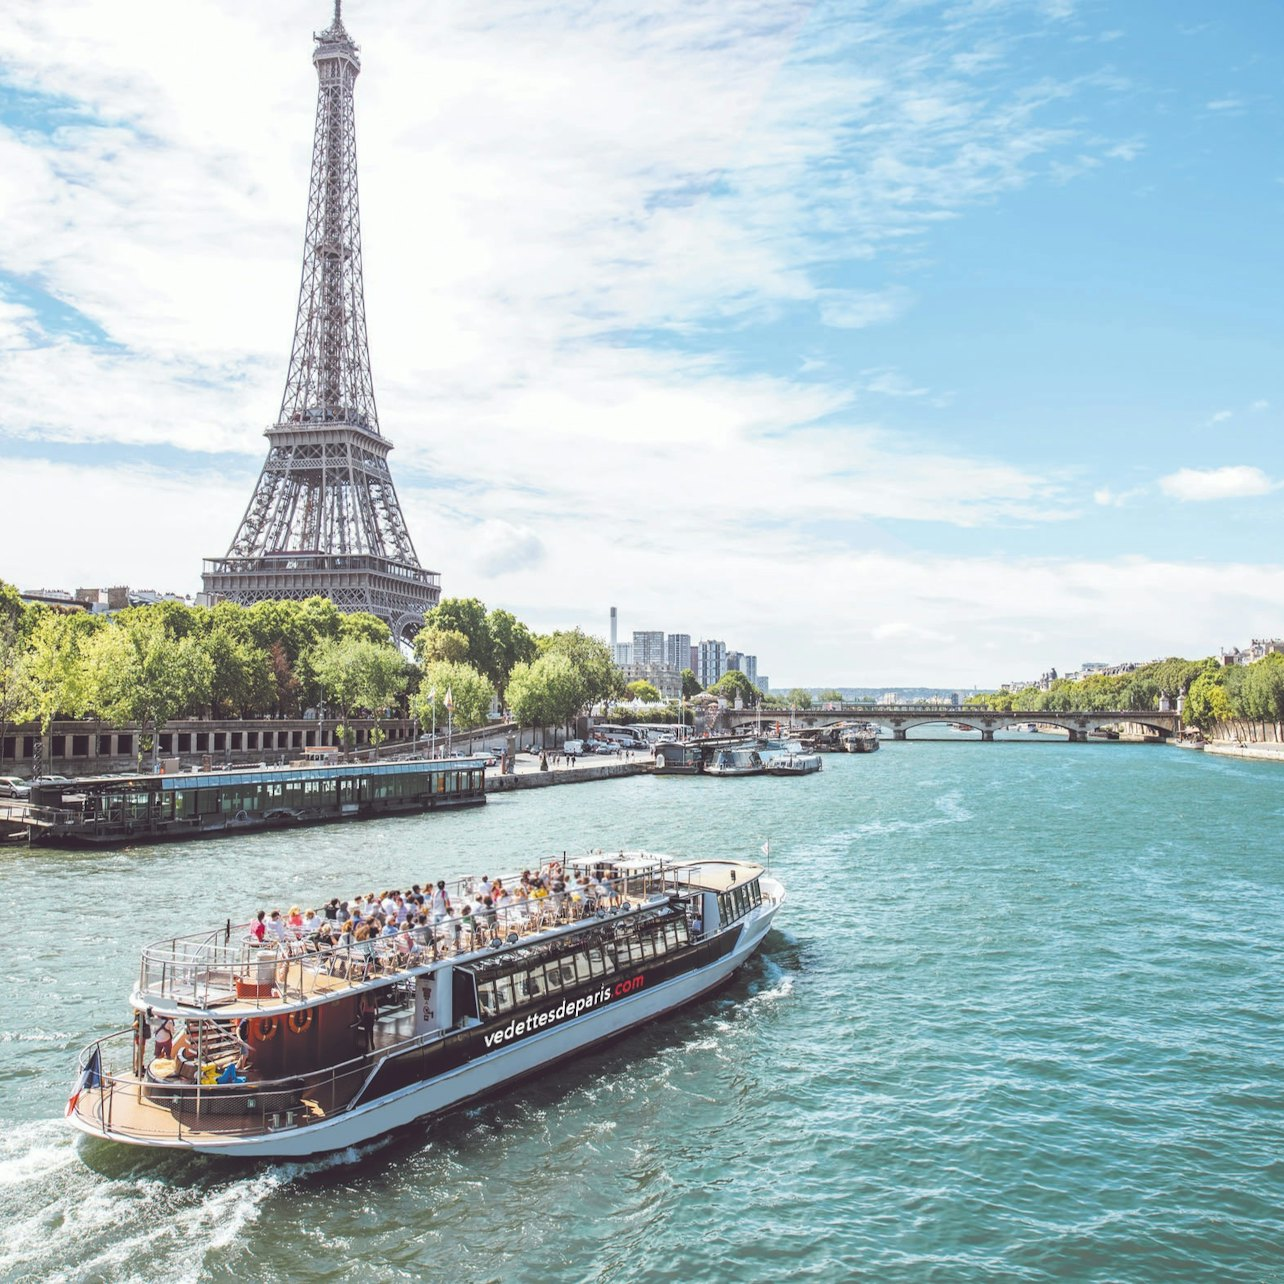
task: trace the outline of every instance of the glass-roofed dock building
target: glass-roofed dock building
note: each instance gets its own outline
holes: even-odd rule
[[[485,801],[484,760],[477,757],[430,760],[101,777],[35,786],[26,818],[32,843],[76,843],[101,844],[171,840],[245,832],[250,830],[479,804]]]

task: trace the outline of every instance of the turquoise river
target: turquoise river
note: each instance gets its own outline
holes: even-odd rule
[[[1158,747],[1073,744],[1029,736],[1002,743],[889,743],[876,755],[826,758],[822,775],[794,780],[630,779],[498,796],[474,811],[110,852],[0,853],[0,886],[7,915],[0,1013],[0,1280],[844,1281],[1271,1281],[1284,1279],[1284,768]],[[714,998],[454,1116],[316,1162],[252,1165],[139,1151],[73,1136],[60,1120],[78,1048],[122,1024],[142,944],[268,908],[465,873],[506,872],[555,851],[642,846],[679,853],[756,856],[765,841],[790,896],[761,955]]]

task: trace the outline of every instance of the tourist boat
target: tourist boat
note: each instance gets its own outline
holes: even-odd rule
[[[788,751],[777,755],[767,760],[766,769],[768,775],[781,776],[795,776],[817,773],[823,768],[820,754]]]
[[[130,997],[134,1025],[83,1049],[66,1118],[83,1133],[121,1143],[244,1157],[300,1157],[344,1148],[460,1106],[701,998],[723,984],[759,947],[785,897],[784,888],[758,863],[728,859],[687,860],[642,853],[595,854],[544,871],[578,889],[531,902],[531,911],[497,910],[494,918],[465,914],[375,940],[325,948],[291,939],[267,947],[256,942],[248,925],[222,927],[145,947],[138,982]],[[147,1021],[157,1024],[168,1018],[175,1026],[175,1059],[149,1057]],[[458,900],[479,899],[470,879],[457,885]]]
[[[322,765],[302,763],[280,768],[253,768],[90,778],[36,786],[24,819],[32,844],[118,844],[185,839],[335,820],[365,818],[397,813],[485,803],[485,760],[480,757]]]
[[[705,774],[730,777],[760,775],[766,773],[766,765],[757,749],[724,747],[714,751],[709,761],[705,763],[704,770]]]
[[[857,727],[851,727],[841,731],[839,740],[841,748],[847,753],[865,753],[877,751],[879,747],[878,729],[871,724]]]

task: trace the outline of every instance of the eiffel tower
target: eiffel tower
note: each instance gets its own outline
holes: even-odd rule
[[[269,456],[226,557],[206,560],[203,580],[206,599],[250,604],[267,599],[329,597],[341,611],[368,611],[387,622],[396,638],[410,638],[440,596],[440,576],[421,567],[402,514],[386,459],[393,445],[379,432],[368,350],[363,287],[353,92],[360,65],[357,47],[342,25],[340,0],[335,0],[333,24],[314,37],[319,88],[301,284],[290,364],[278,421],[266,430]]]

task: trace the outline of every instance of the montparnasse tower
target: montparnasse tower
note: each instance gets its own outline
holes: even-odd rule
[[[332,24],[317,35],[313,59],[319,83],[300,293],[288,373],[278,421],[266,430],[270,448],[259,481],[225,557],[205,561],[204,589],[209,601],[228,600],[247,605],[266,599],[327,596],[343,611],[367,611],[386,621],[397,639],[411,637],[440,596],[440,575],[422,569],[404,520],[386,459],[392,447],[379,429],[368,351],[363,285],[353,88],[360,69],[359,51],[342,24],[340,0],[336,0]]]

